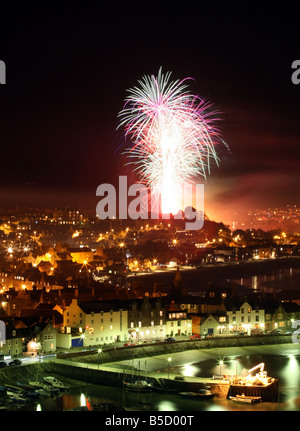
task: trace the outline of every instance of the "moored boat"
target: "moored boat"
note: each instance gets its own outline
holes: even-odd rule
[[[50,385],[54,388],[58,389],[63,390],[67,388],[65,384],[56,378],[52,376],[46,376],[48,377],[44,377],[44,379],[43,379],[46,383]]]
[[[12,403],[15,404],[24,404],[28,403],[28,399],[13,391],[7,390],[7,396]]]
[[[124,386],[125,390],[136,392],[151,392],[153,388],[151,384],[144,380],[136,380],[138,381],[130,382],[124,382]]]
[[[181,392],[178,394],[183,398],[192,399],[196,399],[205,400],[213,398],[215,394],[210,391],[211,390],[205,389],[200,389],[199,391]]]
[[[60,389],[52,387],[50,384],[42,383],[44,382],[34,381],[29,381],[29,385],[36,391],[42,395],[44,396],[47,395],[54,395],[60,392]]]
[[[249,404],[258,403],[262,401],[261,397],[259,396],[245,396],[245,394],[241,394],[243,395],[230,396],[229,399],[235,402]]]

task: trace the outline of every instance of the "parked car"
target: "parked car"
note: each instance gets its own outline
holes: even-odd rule
[[[165,342],[175,342],[176,341],[175,338],[170,337],[166,339],[165,338]]]
[[[0,361],[0,368],[4,368],[8,366],[7,365],[6,362],[2,361]]]
[[[128,342],[123,345],[124,346],[126,347],[127,346],[134,346],[135,344],[136,343]]]
[[[0,360],[11,360],[11,356],[10,355],[6,355],[2,354],[0,356]]]
[[[22,365],[22,361],[18,359],[15,359],[9,362],[9,366],[17,366]]]
[[[202,337],[200,336],[202,335],[196,334],[193,335],[188,338],[193,339],[199,339]]]
[[[204,337],[206,338],[213,338],[216,336],[213,334],[209,334]]]

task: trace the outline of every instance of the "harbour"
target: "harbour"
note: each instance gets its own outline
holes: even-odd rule
[[[81,378],[75,379],[75,375],[66,377],[62,372],[61,364],[54,362],[45,363],[40,366],[40,376],[53,375],[63,382],[68,384],[67,389],[56,395],[32,400],[28,403],[19,405],[2,405],[2,409],[13,410],[37,410],[38,406],[43,411],[57,411],[79,409],[101,411],[172,411],[229,411],[234,410],[281,411],[291,411],[299,409],[300,401],[300,391],[298,383],[300,374],[300,367],[299,346],[294,344],[285,345],[249,346],[232,348],[229,356],[226,348],[214,348],[203,351],[191,351],[172,354],[172,366],[167,368],[167,355],[162,355],[135,361],[135,371],[140,367],[140,373],[149,381],[152,372],[169,383],[168,390],[141,392],[125,391],[123,386],[111,386],[108,378],[107,385],[93,383],[84,378],[82,374],[77,373]],[[240,385],[239,390],[232,384],[237,373],[239,377],[246,379],[251,365],[260,364],[263,358],[269,376],[278,380],[278,392],[275,397],[265,399],[258,403],[236,403],[229,396],[243,395],[248,396],[261,396],[261,392],[255,392],[259,388],[252,386]],[[190,391],[196,388],[207,387],[207,384],[216,395],[210,399],[197,399],[185,398],[179,395],[188,387]],[[32,366],[36,372],[37,365],[10,370],[17,374],[18,381],[25,381],[34,375]],[[81,364],[81,368],[91,375],[100,371],[94,366]],[[220,358],[222,358],[222,375],[227,377],[228,381],[215,378],[220,374]],[[117,364],[120,369],[131,364],[131,359]],[[226,388],[222,397],[220,388]],[[123,378],[123,372],[118,372],[119,377]],[[184,380],[174,380],[180,376]],[[194,382],[198,382],[196,386],[190,384]],[[4,379],[1,371],[2,385]],[[174,384],[177,390],[172,390]]]

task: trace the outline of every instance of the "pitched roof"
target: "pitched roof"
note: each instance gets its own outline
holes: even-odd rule
[[[100,313],[101,311],[105,312],[113,310],[113,311],[117,311],[121,309],[128,309],[128,301],[122,301],[115,300],[111,301],[93,301],[79,302],[78,305],[86,314],[89,314],[93,312],[96,313]]]

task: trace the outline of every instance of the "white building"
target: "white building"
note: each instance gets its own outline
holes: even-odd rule
[[[113,343],[116,341],[126,341],[128,337],[128,311],[121,308],[121,304],[117,301],[91,301],[79,303],[77,299],[73,299],[71,305],[64,310],[64,326],[62,332],[66,334],[77,333],[77,337],[73,336],[73,341],[77,338],[77,344],[74,342],[72,346],[90,346]],[[62,347],[66,347],[65,337],[57,337]]]
[[[229,332],[234,332],[239,331],[246,332],[250,335],[252,331],[265,330],[265,312],[263,306],[258,304],[251,304],[246,301],[242,301],[234,304],[227,306],[227,311]]]
[[[192,319],[185,310],[170,310],[167,312],[166,327],[166,334],[170,336],[176,336],[183,335],[192,336]]]

